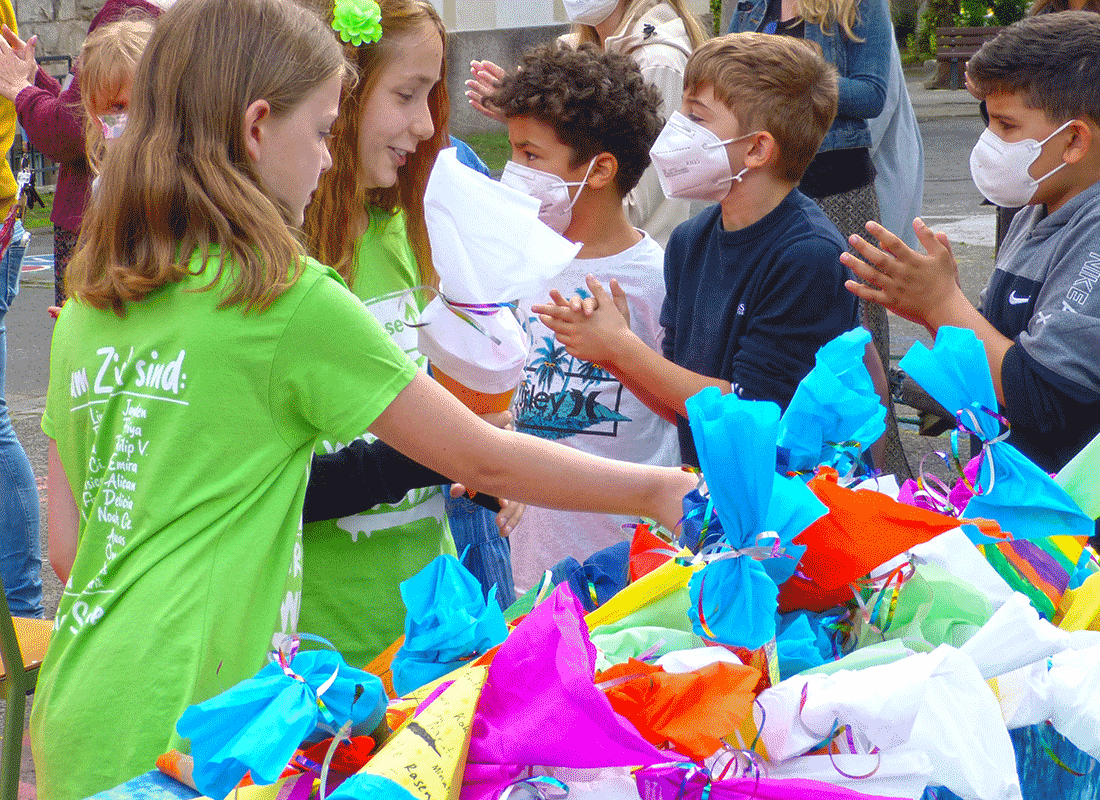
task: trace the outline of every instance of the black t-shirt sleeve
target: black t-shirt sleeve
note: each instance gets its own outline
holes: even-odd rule
[[[356,440],[336,453],[314,456],[304,503],[303,523],[342,518],[364,512],[382,503],[397,504],[410,490],[450,483],[450,479],[410,459],[380,440],[369,443],[362,440]],[[472,498],[473,502],[495,513],[501,510],[499,499],[479,492]]]
[[[349,446],[331,454],[314,456],[304,504],[303,519],[304,523],[340,518],[363,512],[381,503],[397,503],[412,489],[448,483],[448,479],[408,458],[380,440],[369,443],[356,439]]]

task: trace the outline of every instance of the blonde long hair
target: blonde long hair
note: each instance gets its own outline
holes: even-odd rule
[[[132,11],[129,15],[115,22],[99,27],[88,36],[82,48],[78,63],[79,83],[86,124],[85,139],[86,156],[93,172],[97,173],[105,155],[106,143],[101,122],[95,111],[105,97],[118,93],[125,81],[132,80],[138,63],[154,29],[154,20],[143,13]]]
[[[830,35],[834,25],[839,25],[848,39],[852,41],[860,42],[864,40],[854,33],[854,27],[859,23],[859,0],[799,0],[800,10],[800,18],[804,20],[806,24],[819,25],[825,34]]]
[[[126,305],[186,276],[190,255],[199,250],[206,261],[215,250],[221,260],[206,290],[218,284],[226,268],[232,271],[221,307],[243,304],[246,310],[265,309],[301,275],[302,247],[287,226],[287,213],[280,202],[267,194],[246,150],[243,121],[247,107],[259,98],[267,100],[276,119],[292,112],[315,88],[336,75],[346,75],[347,65],[330,29],[310,11],[286,0],[188,0],[176,4],[159,19],[135,75],[127,129],[105,157],[97,200],[89,208],[75,255],[67,271],[67,292],[81,301],[124,317]]]
[[[333,167],[322,176],[312,202],[306,209],[304,229],[308,248],[318,260],[336,269],[350,286],[354,283],[359,266],[356,257],[356,242],[369,226],[369,205],[391,214],[403,209],[406,215],[407,234],[420,274],[420,283],[437,285],[424,217],[423,196],[431,169],[439,152],[448,146],[447,124],[449,113],[449,99],[445,80],[438,81],[429,92],[428,105],[434,128],[433,136],[421,142],[398,170],[398,180],[394,187],[366,188],[360,180],[359,143],[362,112],[393,50],[395,40],[414,31],[425,22],[433,23],[443,40],[445,65],[446,61],[446,35],[443,23],[435,9],[426,0],[379,0],[383,35],[378,42],[344,46],[345,55],[357,68],[361,80],[342,96],[339,116],[332,129]]]
[[[708,38],[694,14],[689,11],[685,4],[684,0],[661,0],[665,4],[671,6],[683,23],[689,38],[692,50],[701,46]],[[589,42],[604,47],[594,27],[589,25],[579,24],[573,26],[573,32],[578,36],[578,43]],[[629,3],[624,11],[623,20],[628,19],[636,8],[648,0],[635,0]]]

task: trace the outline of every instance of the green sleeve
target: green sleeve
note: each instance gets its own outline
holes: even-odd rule
[[[306,293],[288,323],[275,352],[272,384],[273,408],[288,408],[285,419],[275,421],[280,434],[289,443],[300,441],[301,431],[322,431],[346,442],[360,436],[411,381],[417,371],[416,365],[397,347],[362,303],[338,281],[327,274],[318,279]],[[286,393],[285,402],[279,402],[278,393]]]

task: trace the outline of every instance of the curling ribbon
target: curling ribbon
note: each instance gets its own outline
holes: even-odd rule
[[[561,800],[569,795],[569,787],[561,781],[549,776],[534,776],[514,783],[505,788],[499,796],[499,800]]]
[[[462,303],[449,298],[437,288],[432,286],[422,284],[386,295],[382,299],[393,297],[400,299],[420,290],[424,290],[434,293],[441,301],[445,307],[469,325],[498,345],[502,344],[501,340],[487,331],[474,317],[479,316],[487,317],[495,315],[501,308],[509,308],[515,315],[517,307],[515,302],[481,303]],[[428,323],[418,322],[404,322],[407,327],[415,328],[424,327]]]

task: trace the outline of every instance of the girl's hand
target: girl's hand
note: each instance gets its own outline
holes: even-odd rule
[[[665,474],[665,478],[653,495],[654,504],[650,516],[671,532],[678,532],[683,516],[683,498],[699,486],[700,476],[679,468],[667,467],[661,469]]]
[[[33,36],[25,43],[4,24],[0,30],[0,95],[13,102],[22,90],[33,85],[38,68],[35,58],[35,49],[38,36]]]
[[[481,61],[473,60],[471,64],[471,73],[474,77],[465,82],[468,89],[465,93],[472,107],[487,117],[502,123],[506,120],[502,113],[495,107],[488,103],[486,99],[497,91],[506,74],[505,70],[490,61]]]
[[[499,498],[501,510],[494,519],[502,537],[507,537],[520,521],[526,508],[525,504]],[[481,419],[498,428],[511,431],[515,430],[513,416],[510,411],[503,411],[479,415]],[[473,498],[474,493],[470,491],[461,483],[452,483],[450,493],[452,497],[456,498],[466,495]]]
[[[960,298],[966,302],[958,283],[958,269],[949,245],[941,234],[936,234],[918,218],[913,223],[916,234],[927,254],[922,255],[912,250],[897,237],[882,226],[872,221],[866,224],[867,231],[881,241],[882,249],[875,247],[859,236],[851,236],[850,242],[869,264],[847,253],[841,253],[841,261],[868,284],[861,284],[852,280],[846,281],[846,288],[861,298],[878,303],[902,317],[926,326],[933,331],[953,317],[953,310]]]

